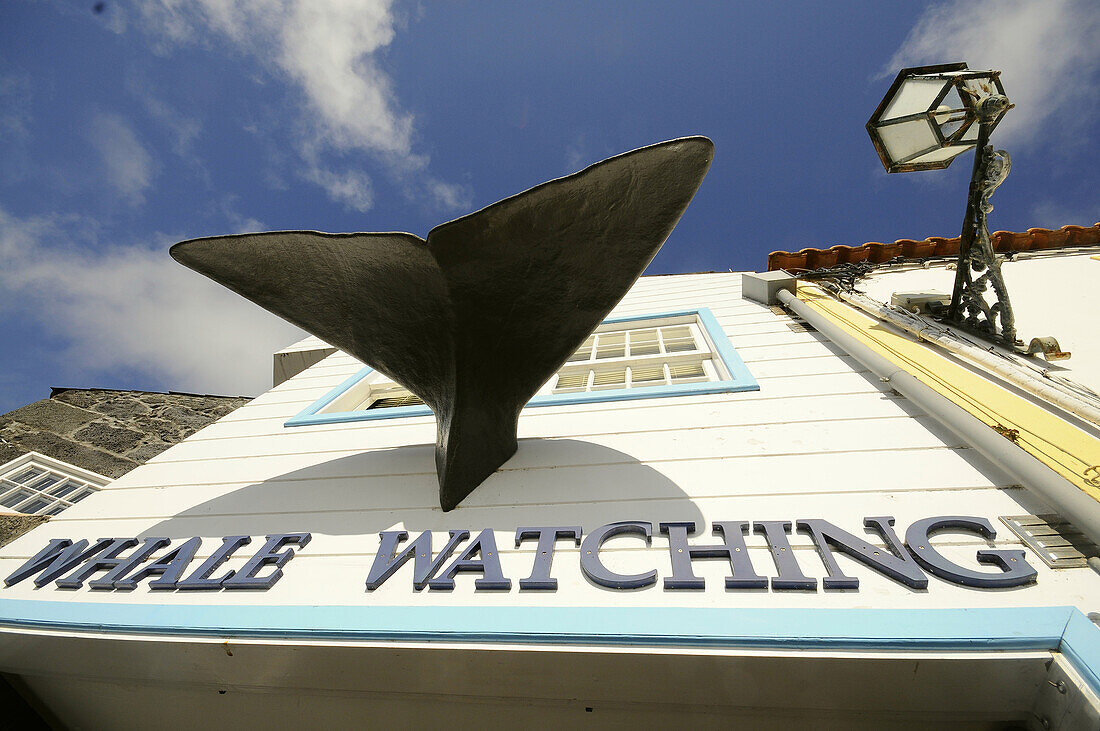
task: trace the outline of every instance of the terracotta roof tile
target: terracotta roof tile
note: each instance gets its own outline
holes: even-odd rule
[[[930,257],[950,257],[958,255],[960,238],[929,237],[923,240],[900,239],[892,243],[869,242],[857,247],[838,245],[826,249],[806,248],[796,253],[781,251],[771,252],[768,257],[768,270],[784,269],[794,273],[842,264],[863,262],[880,263],[888,262],[900,256],[906,259],[918,259]],[[1003,231],[994,232],[991,236],[996,251],[1002,253],[1100,245],[1100,222],[1090,227],[1068,225],[1056,230],[1040,228],[1032,228],[1023,233]]]

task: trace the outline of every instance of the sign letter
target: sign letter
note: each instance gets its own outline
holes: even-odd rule
[[[780,576],[771,578],[771,589],[776,590],[817,590],[817,579],[808,577],[803,574],[794,556],[787,537],[791,527],[790,521],[763,521],[754,523],[754,532],[765,536]]]
[[[418,591],[422,590],[444,562],[453,552],[459,543],[469,537],[469,530],[450,530],[449,541],[436,557],[432,559],[432,544],[431,531],[425,531],[399,554],[397,553],[400,542],[408,538],[407,531],[384,531],[379,533],[381,543],[366,582],[367,590],[374,591],[411,558],[415,556],[413,588]]]
[[[227,589],[270,589],[283,575],[282,568],[295,554],[293,549],[287,548],[281,552],[277,550],[288,544],[296,544],[303,549],[311,540],[311,533],[273,534],[267,537],[267,542],[236,574],[225,579],[222,586]],[[255,575],[262,567],[272,563],[276,569],[264,578]]]
[[[705,588],[705,581],[694,574],[691,564],[694,559],[724,559],[730,561],[731,575],[725,578],[725,588],[732,589],[767,588],[767,579],[756,574],[748,555],[744,534],[749,524],[745,521],[714,522],[712,526],[713,534],[725,539],[723,545],[690,546],[687,540],[688,533],[694,533],[696,526],[693,521],[682,522],[660,523],[660,530],[668,536],[673,575],[663,580],[664,588],[674,590]]]
[[[40,588],[60,576],[66,573],[85,561],[102,552],[113,544],[113,539],[106,538],[99,540],[89,548],[89,540],[82,539],[74,543],[69,539],[51,539],[48,545],[12,574],[5,579],[5,586],[11,586],[36,573],[42,572],[34,581],[35,586]]]
[[[201,537],[192,537],[153,562],[139,570],[132,577],[125,577],[124,572],[120,572],[113,585],[116,590],[134,590],[139,582],[148,576],[160,576],[149,583],[149,589],[154,590],[174,590],[178,588],[178,583],[201,546]]]
[[[223,543],[216,552],[207,559],[198,569],[185,579],[177,583],[177,588],[181,590],[215,590],[221,588],[223,582],[234,575],[234,571],[230,571],[218,578],[209,578],[215,569],[230,558],[235,551],[242,546],[249,544],[252,539],[248,536],[229,536],[223,538]]]
[[[571,538],[578,547],[581,543],[582,529],[578,526],[571,527],[522,527],[516,530],[515,545],[517,549],[526,538],[537,538],[536,555],[530,576],[519,581],[520,590],[557,590],[557,580],[550,576],[553,555],[556,539]]]
[[[929,535],[937,530],[952,529],[975,533],[989,539],[996,537],[996,532],[987,519],[981,517],[941,516],[915,521],[906,532],[906,543],[917,562],[932,574],[953,583],[965,586],[984,588],[1001,588],[1018,586],[1036,581],[1037,571],[1026,562],[1024,550],[977,550],[977,563],[997,566],[1002,570],[997,573],[980,572],[960,566],[947,559],[932,547],[929,541]]]
[[[614,536],[631,534],[643,537],[647,545],[651,544],[652,524],[648,522],[624,521],[607,524],[600,527],[584,538],[581,547],[580,565],[583,572],[590,580],[599,585],[615,589],[635,589],[650,586],[656,582],[657,572],[652,570],[643,574],[623,575],[611,571],[605,567],[598,556],[604,541]]]
[[[503,576],[494,535],[492,529],[485,529],[466,548],[460,556],[453,561],[440,577],[429,579],[428,584],[430,590],[439,590],[450,591],[454,589],[454,577],[460,572],[474,572],[483,573],[483,578],[475,579],[475,590],[509,590],[512,582]],[[477,559],[472,557],[480,553],[481,558]]]
[[[796,524],[798,529],[811,535],[829,575],[822,580],[824,589],[859,589],[859,578],[846,576],[839,567],[830,547],[835,548],[869,567],[914,589],[926,589],[929,581],[904,548],[891,527],[895,523],[892,516],[864,518],[864,527],[876,529],[886,542],[888,547],[885,551],[870,545],[864,540],[839,528],[830,522],[819,519],[798,520]]]

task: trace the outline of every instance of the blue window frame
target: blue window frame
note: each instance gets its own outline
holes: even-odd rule
[[[554,388],[545,389],[528,402],[527,408],[536,407],[749,391],[759,390],[759,386],[708,308],[697,309],[607,319],[597,329],[595,334],[643,331],[648,329],[693,327],[699,349],[689,359],[696,362],[706,361],[705,376],[690,382],[682,382],[664,366],[663,385],[649,385],[618,388],[613,380],[604,386],[592,386],[596,376],[587,378],[588,390],[560,389],[568,392],[554,392]],[[371,409],[360,407],[370,390],[366,380],[374,371],[367,366],[286,422],[285,426],[307,426],[372,420],[427,416],[432,415],[430,408],[422,404]],[[590,367],[594,373],[607,371],[605,364],[617,361],[600,361],[594,352],[590,360],[571,360],[561,370],[576,373]],[[631,358],[618,360],[624,374]],[[682,358],[679,354],[665,355],[670,358]]]

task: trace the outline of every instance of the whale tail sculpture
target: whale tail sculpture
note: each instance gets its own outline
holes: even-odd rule
[[[627,292],[668,237],[703,180],[713,156],[713,144],[705,137],[690,137],[653,145],[609,158],[575,174],[548,182],[430,230],[426,240],[407,233],[330,234],[310,231],[275,232],[194,239],[172,246],[173,258],[371,366],[420,397],[437,417],[436,461],[441,509],[450,511],[516,452],[518,413]]]

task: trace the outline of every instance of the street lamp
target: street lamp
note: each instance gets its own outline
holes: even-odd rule
[[[1016,346],[1014,319],[1008,295],[989,236],[985,217],[993,209],[987,200],[1007,176],[1012,162],[1005,151],[993,149],[988,143],[991,132],[1011,106],[1000,81],[1000,71],[969,70],[964,62],[902,69],[866,126],[881,160],[888,173],[947,168],[957,156],[973,148],[976,152],[960,244],[955,283],[950,306],[943,320],[1011,348]],[[986,302],[985,294],[992,287],[994,302]]]

